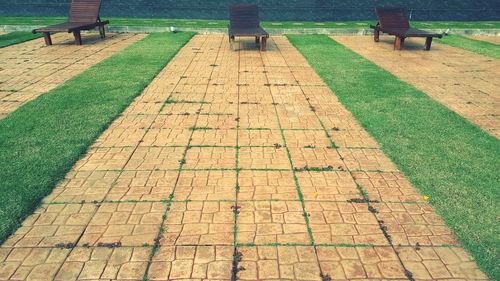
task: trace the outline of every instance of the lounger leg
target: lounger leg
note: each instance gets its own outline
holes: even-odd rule
[[[49,32],[45,32],[43,33],[45,42],[47,46],[53,45],[52,44],[51,36]]]
[[[78,31],[74,31],[73,34],[75,38],[75,41],[77,45],[82,45],[81,34],[79,30]]]
[[[235,47],[234,46],[235,42],[235,38],[234,36],[230,36],[229,38],[230,44],[232,50],[235,51]]]
[[[266,51],[267,45],[267,37],[262,37],[261,50],[262,51]]]
[[[104,25],[100,25],[99,28],[100,37],[103,38],[105,38],[105,29]]]
[[[431,47],[433,37],[432,39],[432,37],[428,37],[426,38],[425,49],[427,51],[429,51]]]
[[[394,43],[394,50],[401,50],[402,38],[397,36],[396,37]]]
[[[260,43],[260,37],[256,36],[255,39],[255,43],[258,44]]]
[[[374,40],[375,42],[379,42],[380,32],[379,30],[375,29],[374,32]]]

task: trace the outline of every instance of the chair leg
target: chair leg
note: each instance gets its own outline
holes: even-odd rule
[[[427,51],[429,51],[431,47],[433,37],[432,39],[432,37],[428,37],[426,38],[425,49]]]
[[[49,32],[43,32],[45,42],[47,46],[53,45],[52,44],[51,36]]]
[[[395,37],[394,46],[394,50],[401,50],[402,40],[402,38],[397,36]]]
[[[100,37],[103,38],[105,38],[105,29],[104,25],[100,25],[99,28]]]
[[[261,51],[266,51],[267,45],[267,39],[269,38],[265,37],[262,37],[262,38],[261,42],[262,40],[261,47]]]
[[[374,32],[374,40],[375,42],[379,42],[380,32],[379,30],[375,29]]]
[[[75,40],[76,44],[78,45],[82,45],[81,33],[78,29],[78,31],[74,31],[73,33]]]

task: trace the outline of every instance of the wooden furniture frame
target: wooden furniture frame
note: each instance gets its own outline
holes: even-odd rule
[[[69,18],[67,22],[36,29],[31,32],[35,33],[43,33],[46,45],[52,45],[52,41],[50,33],[63,32],[73,33],[77,45],[82,45],[81,32],[83,30],[90,30],[98,27],[101,38],[105,38],[105,25],[110,23],[107,21],[101,21],[99,15],[101,4],[101,0],[72,0]]]
[[[401,50],[406,38],[411,37],[419,37],[426,38],[425,46],[425,50],[430,50],[433,38],[442,38],[442,34],[432,33],[422,30],[410,27],[410,24],[406,16],[406,10],[399,8],[378,8],[375,10],[378,20],[377,26],[370,26],[374,31],[374,41],[379,43],[380,32],[395,36],[394,47],[395,50]]]
[[[229,39],[232,47],[236,36],[241,37],[255,37],[256,44],[260,44],[261,51],[266,51],[267,45],[267,39],[269,38],[269,34],[260,26],[259,9],[257,5],[253,4],[238,4],[230,6],[230,23],[228,27]]]

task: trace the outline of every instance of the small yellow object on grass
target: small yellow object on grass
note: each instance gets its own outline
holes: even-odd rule
[[[429,201],[430,197],[428,195],[424,195],[423,198],[425,201]]]

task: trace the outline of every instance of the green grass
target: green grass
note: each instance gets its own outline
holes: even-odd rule
[[[147,18],[126,18],[104,17],[110,20],[110,26],[140,26],[163,27],[168,27],[172,26],[179,27],[210,28],[226,28],[228,24],[228,20],[210,20],[188,19],[169,19]],[[354,21],[332,22],[324,22],[290,21],[275,22],[265,21],[262,22],[263,27],[268,28],[366,28],[371,24],[373,24],[377,21]],[[452,21],[433,21],[423,22],[413,21],[412,26],[419,28],[460,28],[483,29],[500,28],[500,21],[476,21],[472,22]],[[65,17],[0,17],[0,25],[43,25],[56,24],[68,19]]]
[[[494,280],[500,280],[499,253],[500,247],[499,220],[500,182],[499,174],[500,168],[500,141],[411,86],[401,81],[391,74],[326,36],[318,35],[290,36],[289,40],[306,58],[316,71],[360,122],[365,129],[381,144],[383,150],[408,177],[411,182],[423,194],[429,195],[431,203],[453,231],[467,250],[475,257],[480,268]]]
[[[458,35],[450,35],[443,37],[443,39],[438,41],[439,43],[446,44],[451,46],[460,48],[479,54],[495,58],[500,60],[500,46],[492,43],[473,39],[466,37]]]
[[[151,81],[154,77],[191,37],[193,33],[163,33],[161,34],[152,34],[122,51],[99,63],[55,89],[24,105],[0,121],[0,243],[6,239],[19,225],[26,216],[32,213],[43,197],[49,194],[56,184],[71,168],[101,133]]]
[[[33,34],[30,32],[13,32],[1,35],[0,36],[0,48],[20,43],[34,39],[42,37],[42,35],[40,34]]]

